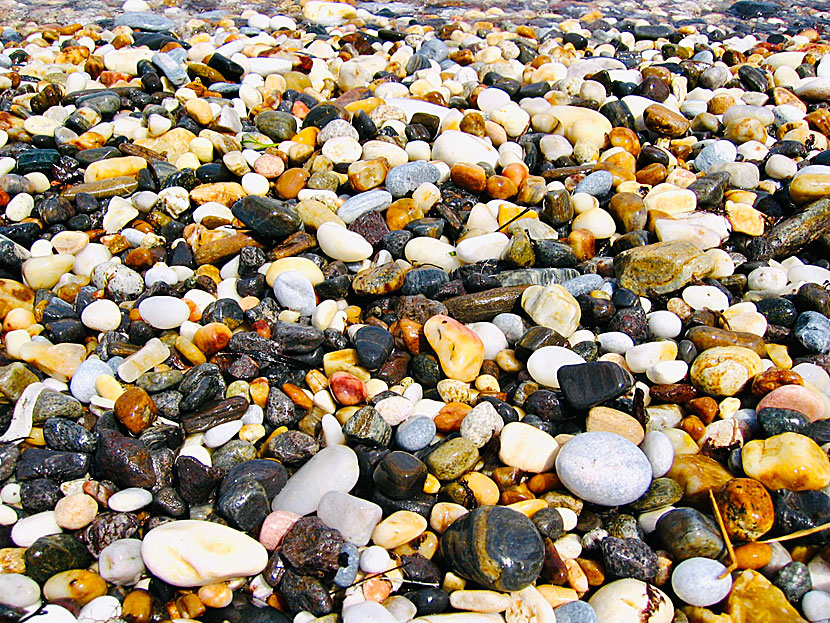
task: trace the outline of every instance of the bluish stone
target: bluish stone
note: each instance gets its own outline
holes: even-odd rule
[[[586,193],[595,197],[600,197],[604,196],[610,192],[613,184],[613,177],[611,173],[607,171],[601,170],[590,173],[574,188],[574,193]]]
[[[806,311],[799,316],[795,324],[794,331],[795,336],[804,347],[813,352],[826,353],[830,352],[830,320],[819,312],[811,311]]]
[[[406,451],[413,452],[427,447],[432,440],[436,432],[436,427],[432,418],[425,416],[411,417],[399,425],[397,429],[395,439],[397,446]]]
[[[152,58],[152,63],[176,86],[181,86],[189,81],[187,73],[183,65],[167,53],[155,53]]]
[[[412,268],[406,273],[402,290],[403,295],[414,295],[421,294],[429,298],[433,296],[445,283],[449,282],[449,275],[441,269],[428,267]]]
[[[439,63],[448,57],[449,53],[448,47],[444,41],[436,38],[425,41],[418,50],[419,54],[426,56],[426,57]]]
[[[424,183],[434,183],[438,181],[440,177],[440,173],[437,167],[425,161],[415,161],[391,168],[385,180],[385,185],[388,192],[394,197],[402,197],[414,191],[419,186]]]
[[[580,364],[562,366],[559,370],[557,375],[559,383],[567,401],[574,409],[586,409],[617,397],[625,393],[632,387],[634,380],[630,373],[614,362],[606,361],[592,361]]]
[[[717,140],[704,147],[699,153],[695,159],[695,167],[700,171],[707,173],[714,164],[724,162],[734,162],[737,156],[737,149],[732,142],[725,140]]]
[[[592,606],[587,601],[570,601],[554,609],[557,623],[598,623],[597,615]]]
[[[583,294],[587,294],[595,290],[600,289],[603,283],[603,278],[597,274],[586,274],[569,280],[562,284],[563,286],[572,296],[577,297]]]
[[[144,12],[139,12],[135,13],[131,12],[117,16],[113,25],[118,26],[127,26],[131,28],[147,31],[156,32],[170,30],[175,27],[175,22],[168,18],[154,13]]]
[[[392,197],[391,193],[385,190],[376,189],[357,194],[346,200],[337,210],[337,214],[347,225],[352,223],[362,214],[374,210],[382,210],[390,206],[392,202]]]
[[[334,584],[341,587],[348,587],[354,582],[359,569],[359,559],[360,555],[356,546],[346,541],[341,547],[340,556],[341,561],[345,560],[345,564],[338,569],[334,579]]]

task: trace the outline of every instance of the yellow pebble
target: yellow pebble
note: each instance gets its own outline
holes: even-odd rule
[[[206,363],[207,360],[204,353],[196,347],[196,346],[193,342],[182,336],[178,336],[176,339],[175,344],[176,349],[189,361],[194,365],[200,365]]]
[[[113,376],[102,374],[97,377],[95,384],[96,392],[100,397],[115,401],[125,390],[123,387]]]
[[[424,483],[423,488],[423,492],[427,494],[436,494],[439,490],[441,485],[439,480],[435,476],[431,474],[427,474],[427,477]]]
[[[315,127],[308,127],[296,134],[291,140],[294,142],[310,146],[315,146],[319,129]]]
[[[793,362],[789,354],[786,346],[778,344],[766,344],[765,348],[770,360],[780,369],[788,370],[792,368]]]
[[[230,398],[235,396],[239,396],[249,400],[250,398],[249,384],[243,380],[236,380],[228,385],[226,392],[226,398]]]
[[[466,586],[466,580],[452,572],[448,572],[445,576],[441,587],[447,592],[453,592],[457,590],[463,590]]]
[[[719,403],[719,416],[723,419],[728,419],[733,417],[741,407],[741,402],[739,399],[732,397],[728,397]]]
[[[487,391],[500,392],[500,386],[497,379],[493,376],[488,374],[478,376],[474,386],[480,391]]]
[[[270,385],[268,380],[263,377],[259,377],[251,381],[249,388],[251,398],[254,403],[262,408],[266,407],[268,395],[270,391]]]
[[[495,361],[499,368],[505,372],[512,373],[520,371],[523,367],[522,363],[516,358],[515,351],[511,349],[505,349],[497,353]]]
[[[247,441],[252,443],[264,437],[266,432],[264,426],[261,424],[244,424],[239,432],[239,438],[244,441]]]
[[[537,512],[548,507],[548,503],[541,499],[531,499],[527,500],[523,500],[506,506],[507,507],[528,517],[532,517]]]

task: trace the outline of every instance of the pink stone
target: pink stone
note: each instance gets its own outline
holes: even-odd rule
[[[269,179],[273,179],[279,177],[284,171],[285,166],[283,160],[277,156],[270,154],[262,154],[254,163],[254,171]]]
[[[264,520],[260,531],[259,542],[269,551],[276,549],[281,543],[286,533],[291,527],[301,516],[290,511],[280,510],[269,513]]]
[[[785,385],[774,390],[766,395],[758,404],[756,410],[767,408],[778,408],[795,410],[809,417],[812,422],[824,418],[825,414],[825,406],[821,399],[808,389],[798,385]]]
[[[329,378],[329,386],[335,398],[340,404],[348,406],[360,404],[366,400],[366,390],[365,385],[362,380],[347,372],[343,371],[336,371]]]

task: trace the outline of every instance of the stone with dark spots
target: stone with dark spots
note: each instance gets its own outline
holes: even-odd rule
[[[653,580],[658,570],[658,559],[656,553],[643,541],[637,538],[619,538],[608,536],[600,544],[606,571],[609,575],[618,578],[632,578],[646,582]]]
[[[218,511],[229,520],[232,526],[247,532],[251,532],[259,528],[270,511],[270,501],[264,486],[255,480],[245,479],[237,482],[232,486],[224,488],[217,501]]]
[[[327,588],[319,579],[310,576],[297,574],[290,569],[286,569],[279,584],[279,589],[286,601],[289,608],[292,612],[309,612],[318,617],[322,617],[331,612],[334,606],[332,598]]]
[[[130,513],[103,513],[98,515],[88,527],[83,531],[83,537],[89,551],[97,559],[102,550],[111,544],[119,540],[133,537],[137,533],[141,523],[137,515]]]
[[[281,548],[281,554],[294,570],[301,574],[321,578],[330,577],[336,572],[340,565],[339,556],[344,540],[339,531],[330,528],[317,517],[303,517],[293,524],[284,537]]]
[[[532,583],[539,577],[544,560],[544,549],[541,536],[531,520],[522,514],[507,508],[498,506],[485,506],[474,510],[453,522],[441,537],[439,547],[440,556],[456,573],[490,590],[505,591],[519,591]]]

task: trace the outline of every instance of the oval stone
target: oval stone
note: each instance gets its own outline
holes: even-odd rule
[[[557,474],[567,489],[584,500],[603,506],[616,506],[630,503],[641,497],[648,489],[652,480],[652,467],[646,455],[634,444],[617,434],[606,432],[589,432],[578,435],[570,440],[560,449],[555,462]]]
[[[505,507],[485,506],[474,510],[453,522],[441,538],[439,548],[440,554],[458,574],[488,589],[502,591],[519,591],[535,581],[541,571],[544,558],[544,550],[541,536],[532,522],[522,514]]]

